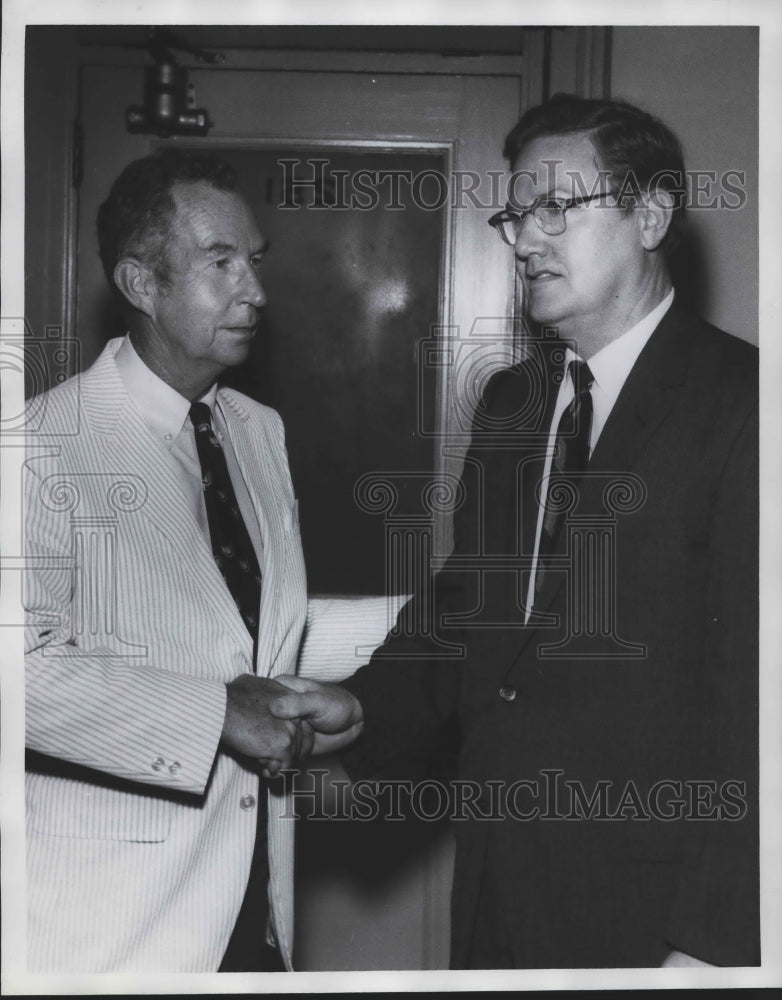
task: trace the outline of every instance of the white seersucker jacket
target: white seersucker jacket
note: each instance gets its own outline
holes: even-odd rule
[[[259,787],[258,776],[218,749],[225,708],[225,682],[252,669],[252,643],[159,444],[136,416],[114,362],[121,339],[111,341],[91,368],[30,403],[35,432],[30,434],[26,464],[26,738],[34,763],[27,776],[28,972],[209,972],[217,969],[238,913],[250,865]],[[305,572],[282,423],[277,413],[232,390],[220,389],[219,398],[234,449],[264,536],[263,579],[256,670],[261,677],[294,672],[307,610]],[[269,920],[287,966],[291,965],[293,910],[293,820],[284,795],[269,793]]]

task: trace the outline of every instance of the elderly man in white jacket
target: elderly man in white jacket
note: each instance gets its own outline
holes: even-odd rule
[[[26,465],[26,605],[28,612],[26,695],[28,838],[28,970],[42,972],[193,972],[291,969],[293,909],[293,820],[273,774],[293,760],[300,734],[295,724],[271,719],[264,707],[278,687],[273,676],[295,672],[308,607],[297,512],[279,415],[218,383],[222,371],[245,360],[265,296],[258,276],[266,246],[228,166],[216,160],[169,151],[134,162],[120,175],[98,217],[103,269],[128,306],[130,335],[110,342],[91,369],[32,401],[37,429]],[[238,598],[219,545],[210,496],[212,472],[203,465],[198,433],[225,459],[233,517],[246,527],[247,551],[229,552],[228,561],[240,559],[250,590]]]

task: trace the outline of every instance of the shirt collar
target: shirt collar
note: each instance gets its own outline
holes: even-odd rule
[[[126,335],[115,356],[115,363],[130,398],[139,411],[142,418],[154,435],[167,447],[171,447],[189,418],[190,402],[153,372],[141,359]],[[217,387],[214,383],[199,400],[208,404],[214,413]]]

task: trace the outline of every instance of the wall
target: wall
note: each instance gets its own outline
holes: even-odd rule
[[[752,342],[758,342],[758,237],[757,233],[758,135],[757,112],[758,88],[758,30],[752,27],[614,27],[612,35],[611,96],[638,103],[670,125],[683,143],[687,170],[716,171],[718,182],[727,170],[745,171],[747,201],[738,211],[703,209],[691,211],[688,242],[680,259],[680,291],[691,298],[698,312],[709,321]]]

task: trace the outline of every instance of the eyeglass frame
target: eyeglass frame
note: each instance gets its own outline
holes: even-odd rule
[[[588,195],[576,196],[570,199],[558,198],[547,195],[542,195],[535,199],[529,208],[518,210],[506,208],[495,214],[488,220],[488,224],[495,230],[506,245],[514,246],[519,234],[512,242],[506,238],[501,227],[502,223],[515,220],[520,228],[525,217],[531,214],[537,226],[544,234],[553,236],[562,234],[566,231],[567,225],[565,213],[570,209],[586,204],[594,200],[611,196],[614,192],[608,191]],[[562,228],[554,232],[548,232],[536,214],[541,205],[552,202],[556,203],[560,210],[562,219]]]

